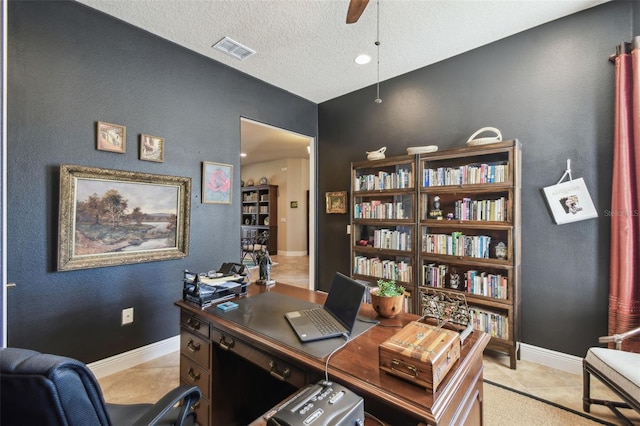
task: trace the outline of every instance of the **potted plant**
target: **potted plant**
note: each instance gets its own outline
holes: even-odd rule
[[[381,317],[392,318],[398,315],[403,310],[405,287],[396,284],[395,280],[387,280],[381,279],[377,281],[378,287],[371,290],[370,292],[372,305],[374,309]]]

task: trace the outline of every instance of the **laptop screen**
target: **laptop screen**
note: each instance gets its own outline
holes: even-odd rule
[[[332,313],[348,330],[352,330],[355,323],[364,294],[365,290],[364,286],[356,281],[338,272],[337,271],[327,298],[325,302],[324,307]]]

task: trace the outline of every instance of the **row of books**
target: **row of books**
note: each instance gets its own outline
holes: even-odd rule
[[[433,263],[428,264],[422,264],[423,274],[422,273],[423,281],[423,285],[430,287],[443,288],[447,287],[448,277],[447,278],[448,269],[448,265],[437,265]]]
[[[495,312],[475,308],[469,309],[471,316],[471,321],[473,324],[474,329],[484,331],[494,337],[509,340],[509,334],[508,317]]]
[[[413,280],[413,274],[411,264],[404,261],[383,260],[377,257],[371,258],[364,256],[354,256],[353,273],[360,275],[366,275],[384,279],[391,280],[410,282]]]
[[[423,187],[428,187],[452,185],[477,184],[496,183],[505,182],[508,178],[508,164],[504,163],[490,163],[492,164],[469,165],[465,165],[457,167],[441,167],[434,169],[427,169],[423,170]]]
[[[454,232],[451,234],[424,234],[422,237],[422,251],[428,253],[470,257],[479,258],[489,258],[491,237],[482,235],[478,236],[466,236],[459,232]]]
[[[242,209],[242,213],[245,214],[256,214],[258,211],[257,206],[250,205],[252,206],[243,206]]]
[[[489,274],[485,272],[479,272],[476,270],[468,270],[461,277],[453,270],[449,274],[449,265],[430,263],[422,265],[423,271],[423,285],[430,287],[443,288],[453,288],[471,294],[506,300],[508,296],[508,277],[497,274]]]
[[[373,174],[358,176],[354,178],[354,191],[376,190],[393,189],[398,189],[413,188],[413,172],[409,170],[399,169],[395,173],[390,173],[383,171],[379,171],[378,174]]]
[[[243,196],[243,201],[248,202],[254,202],[258,201],[258,193],[256,192],[250,192],[248,193],[244,193]]]
[[[498,274],[488,274],[485,272],[479,272],[476,270],[470,270],[465,273],[465,283],[468,293],[506,300],[508,297],[508,277]]]
[[[405,232],[397,230],[392,230],[383,228],[374,230],[374,239],[373,244],[374,248],[397,250],[403,250],[408,251],[412,250],[411,232]]]
[[[373,200],[369,202],[358,203],[354,205],[354,219],[410,219],[411,212],[410,208],[406,211],[402,202],[383,202],[379,200]]]
[[[508,221],[507,206],[507,201],[505,197],[500,197],[499,199],[491,200],[472,200],[469,198],[464,198],[455,202],[454,218],[458,220],[492,221]]]

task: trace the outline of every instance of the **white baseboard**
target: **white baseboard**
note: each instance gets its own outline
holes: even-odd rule
[[[559,370],[579,375],[582,375],[582,358],[576,356],[539,347],[523,343],[520,344],[520,359],[533,362]]]
[[[171,353],[179,350],[180,340],[179,335],[174,337],[120,354],[89,364],[88,366],[97,378],[99,378],[122,371],[140,364]],[[521,343],[521,359],[550,367],[559,370],[579,375],[582,375],[582,358],[559,352],[523,343]]]
[[[178,335],[167,339],[101,360],[88,364],[89,368],[97,378],[99,378],[122,371],[137,365],[174,352],[179,351],[180,345],[180,336]]]

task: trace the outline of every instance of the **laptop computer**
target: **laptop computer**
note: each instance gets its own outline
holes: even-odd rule
[[[337,271],[324,305],[316,308],[287,312],[285,316],[301,342],[307,342],[331,338],[345,334],[350,335],[353,329],[365,291],[365,286],[350,278]],[[316,318],[321,317],[320,326]]]

